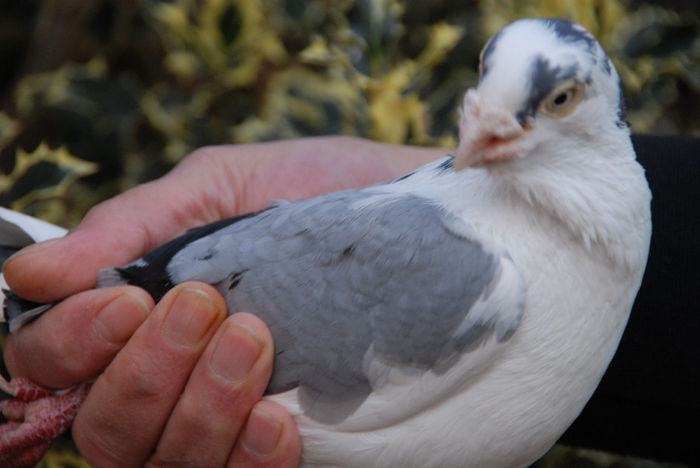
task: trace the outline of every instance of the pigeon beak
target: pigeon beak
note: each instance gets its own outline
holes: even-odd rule
[[[527,128],[523,128],[512,114],[505,110],[486,103],[474,89],[469,89],[465,95],[461,114],[459,134],[459,141],[454,164],[456,171],[469,167],[485,167],[511,160],[516,159],[522,151],[520,137],[526,132]]]

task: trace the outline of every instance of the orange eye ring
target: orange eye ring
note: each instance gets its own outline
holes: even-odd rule
[[[552,90],[546,98],[542,102],[540,106],[540,112],[548,116],[558,118],[563,117],[570,114],[582,100],[585,94],[585,84],[576,80],[571,79],[565,81]]]

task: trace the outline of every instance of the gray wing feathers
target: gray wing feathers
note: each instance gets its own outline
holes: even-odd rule
[[[361,192],[344,192],[301,202],[286,202],[195,242],[174,256],[167,270],[175,283],[195,279],[215,284],[226,299],[230,310],[255,312],[271,329],[277,349],[274,373],[267,391],[276,393],[300,386],[300,403],[311,416],[326,423],[338,422],[352,412],[372,390],[364,362],[370,346],[375,357],[390,365],[442,372],[461,354],[492,333],[497,317],[464,328],[465,318],[500,272],[501,259],[485,250],[479,242],[460,236],[447,227],[448,215],[427,199],[405,194],[382,204],[363,203],[361,209],[355,208],[365,195]]]

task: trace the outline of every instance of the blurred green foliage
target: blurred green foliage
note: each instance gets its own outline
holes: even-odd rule
[[[161,175],[195,148],[213,144],[250,142],[326,134],[358,135],[384,141],[422,145],[455,145],[458,104],[465,89],[476,84],[478,55],[485,40],[509,21],[526,16],[558,16],[580,22],[596,35],[616,63],[626,91],[628,118],[634,132],[700,135],[700,25],[693,1],[653,3],[613,0],[460,1],[456,0],[143,0],[136,2],[109,0],[28,0],[0,4],[0,203],[68,227],[76,225],[90,206],[131,186]],[[61,452],[46,459],[47,466],[79,466],[79,462]]]
[[[562,16],[582,23],[599,38],[620,69],[627,95],[630,122],[635,132],[699,134],[700,130],[700,24],[695,14],[621,1],[540,0],[528,2],[504,0],[498,2],[366,0],[189,0],[124,2],[105,0],[39,0],[3,3],[0,7],[0,98],[0,203],[70,227],[76,224],[90,206],[133,185],[159,176],[195,148],[212,144],[261,141],[324,134],[352,134],[384,141],[424,145],[454,145],[457,108],[464,89],[476,83],[477,56],[484,41],[506,23],[523,16]],[[28,160],[41,169],[24,168]],[[77,184],[69,183],[89,174]]]

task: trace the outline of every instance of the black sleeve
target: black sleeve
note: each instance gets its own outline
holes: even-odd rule
[[[652,205],[653,230],[648,264],[642,284],[619,348],[599,387],[579,417],[562,438],[562,443],[605,450],[618,453],[686,463],[700,467],[700,451],[697,447],[698,424],[700,420],[700,138],[635,135],[633,141],[639,161],[645,168],[653,196]]]

